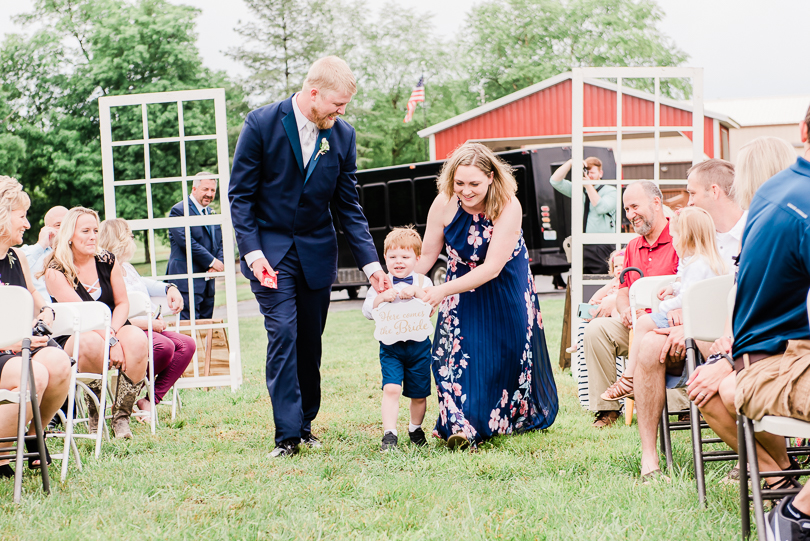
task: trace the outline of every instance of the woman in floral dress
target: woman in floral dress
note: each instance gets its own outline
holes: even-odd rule
[[[437,385],[440,413],[433,435],[447,440],[450,446],[475,445],[492,436],[546,428],[554,422],[558,409],[557,391],[549,361],[538,300],[521,228],[522,210],[516,195],[517,186],[510,167],[495,156],[490,149],[478,143],[468,143],[459,147],[445,164],[438,181],[439,194],[430,208],[421,259],[416,272],[424,273],[432,267],[445,244],[448,256],[447,282],[427,290],[423,300],[438,308],[439,312],[433,347],[433,371]]]

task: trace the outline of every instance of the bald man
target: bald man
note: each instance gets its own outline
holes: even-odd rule
[[[27,259],[31,272],[36,290],[42,295],[44,299],[50,300],[50,295],[48,292],[43,278],[35,278],[36,274],[42,270],[46,258],[52,251],[52,245],[61,226],[62,221],[69,210],[62,206],[57,206],[50,209],[46,214],[44,218],[44,226],[40,231],[37,243],[33,245],[25,245],[21,248]]]

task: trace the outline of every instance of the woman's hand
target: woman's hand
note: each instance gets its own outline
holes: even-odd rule
[[[424,289],[424,295],[421,300],[427,304],[429,304],[434,310],[442,301],[446,296],[445,292],[444,285],[429,287]]]
[[[170,287],[166,293],[168,305],[173,315],[181,312],[184,307],[184,301],[182,296],[177,287]]]
[[[47,308],[39,314],[37,319],[43,322],[50,327],[53,325],[54,318],[52,309]],[[34,327],[36,324],[36,319],[34,322]]]
[[[161,315],[157,319],[153,320],[152,325],[153,332],[162,333],[167,327]]]
[[[117,368],[122,371],[126,371],[126,363],[122,347],[119,341],[114,346],[110,347],[109,356],[109,368]]]
[[[30,346],[32,350],[39,347],[43,347],[47,346],[48,341],[49,337],[45,336],[33,336],[30,338],[31,342],[31,346]],[[14,344],[10,347],[8,349],[15,353],[20,353],[22,350],[22,341]]]

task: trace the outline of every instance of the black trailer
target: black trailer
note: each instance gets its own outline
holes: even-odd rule
[[[528,250],[532,272],[536,275],[551,275],[566,272],[570,267],[562,247],[564,239],[571,235],[571,200],[553,189],[549,181],[550,175],[572,155],[569,147],[546,148],[503,152],[497,154],[513,167],[518,186],[517,196],[523,208],[523,234]],[[424,235],[428,212],[437,194],[436,181],[444,161],[435,161],[359,171],[357,175],[359,195],[380,260],[383,264],[383,239],[394,226],[414,225],[420,234]],[[338,235],[338,276],[332,290],[348,290],[350,298],[356,298],[360,287],[368,284],[365,276],[357,267],[337,220],[335,224]],[[616,167],[612,149],[599,147],[585,147],[584,156],[597,156],[603,163],[604,178],[615,178]],[[434,283],[444,282],[447,258],[443,253],[429,275]]]

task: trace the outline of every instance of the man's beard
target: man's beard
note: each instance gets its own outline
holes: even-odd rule
[[[311,115],[316,126],[320,130],[324,130],[332,128],[337,118],[337,114],[334,118],[330,118],[330,115],[321,115],[313,104],[310,111]]]
[[[634,224],[634,232],[642,236],[645,236],[651,232],[653,228],[653,224],[644,216],[640,216],[642,223],[641,225],[637,227]]]

